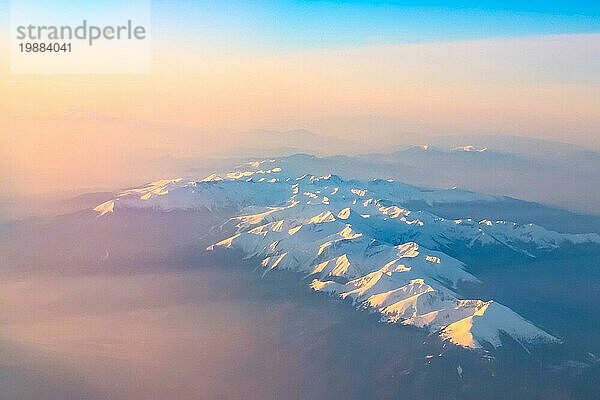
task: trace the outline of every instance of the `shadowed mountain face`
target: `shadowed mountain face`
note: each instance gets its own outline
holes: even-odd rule
[[[0,245],[6,302],[0,308],[3,322],[6,398],[160,398],[175,395],[179,398],[255,398],[315,398],[328,397],[365,398],[506,398],[592,398],[598,373],[597,308],[591,299],[599,297],[594,259],[600,254],[597,220],[517,200],[458,189],[430,190],[387,179],[364,181],[336,176],[295,175],[295,168],[324,169],[332,159],[298,156],[274,160],[254,161],[197,180],[167,179],[123,191],[90,209],[53,218],[3,224]],[[456,151],[484,153],[470,148]]]
[[[599,296],[592,255],[515,262],[469,263],[466,268],[483,282],[472,290],[495,298],[564,339],[562,345],[532,349],[531,355],[509,339],[492,353],[466,350],[443,342],[423,329],[378,323],[378,315],[356,312],[350,302],[313,294],[299,275],[276,269],[263,276],[254,260],[243,261],[237,252],[205,253],[205,247],[223,238],[225,233],[211,228],[216,222],[204,211],[129,210],[118,210],[101,218],[91,212],[61,217],[40,224],[20,222],[2,233],[3,302],[0,306],[3,398],[10,399],[100,399],[221,398],[242,399],[287,398],[315,399],[328,397],[397,399],[406,396],[416,399],[444,398],[457,399],[503,398],[527,399],[594,398],[598,370],[593,357],[599,353],[593,324],[600,316],[590,300]]]
[[[498,347],[502,345],[502,335],[509,336],[522,344],[558,343],[560,339],[540,329],[500,303],[476,298],[471,300],[461,297],[459,285],[463,283],[478,283],[477,278],[464,270],[464,264],[452,257],[470,256],[476,259],[507,258],[536,258],[569,249],[576,254],[600,248],[600,236],[596,233],[569,234],[554,232],[533,224],[521,224],[504,220],[447,219],[423,210],[405,208],[407,204],[461,204],[498,203],[505,199],[457,189],[445,190],[426,190],[391,180],[346,180],[334,175],[321,176],[305,175],[296,177],[278,159],[248,162],[235,169],[209,175],[200,181],[162,180],[125,191],[94,209],[100,218],[118,217],[119,212],[130,208],[146,210],[208,210],[215,215],[227,210],[233,211],[234,218],[223,219],[220,228],[231,236],[209,247],[237,248],[247,257],[256,259],[257,267],[265,274],[274,269],[289,270],[311,276],[311,289],[348,299],[361,307],[379,313],[384,321],[426,328],[452,343],[469,348]],[[460,151],[485,152],[468,147]]]

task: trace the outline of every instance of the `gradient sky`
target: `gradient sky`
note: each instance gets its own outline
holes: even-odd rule
[[[388,43],[415,43],[500,37],[516,37],[530,35],[598,32],[600,25],[600,6],[597,2],[563,1],[484,1],[348,1],[248,1],[202,2],[185,0],[176,2],[153,2],[158,29],[180,35],[176,25],[194,27],[188,32],[211,36],[211,41],[247,46],[268,51],[290,51],[309,48],[325,48]]]
[[[122,171],[134,161],[167,154],[191,156],[225,150],[245,131],[258,128],[285,130],[303,128],[330,135],[358,139],[367,131],[372,139],[401,138],[410,134],[513,134],[563,141],[599,148],[600,110],[600,3],[573,1],[503,1],[419,2],[371,1],[253,1],[202,2],[191,1],[152,1],[153,72],[145,75],[11,75],[8,67],[7,33],[0,40],[0,128],[6,144],[0,151],[0,182],[21,193],[100,185],[119,185],[135,179]],[[9,1],[0,0],[0,30],[8,33]],[[55,7],[68,7],[67,1],[54,1]]]

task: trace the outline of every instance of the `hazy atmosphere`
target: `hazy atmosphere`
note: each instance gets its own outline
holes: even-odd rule
[[[589,1],[297,1],[161,1],[0,0],[0,263],[0,400],[292,399],[591,400],[597,398],[600,372],[600,5]],[[15,35],[29,26],[79,28],[87,35],[97,28],[97,37],[34,38]],[[144,37],[112,37],[122,31],[141,28]]]
[[[345,142],[342,148],[331,145],[318,150],[326,154],[391,150],[396,145],[430,143],[430,136],[506,134],[572,143],[598,150],[598,131],[600,127],[600,25],[597,6],[587,3],[523,5],[509,1],[479,8],[471,1],[454,7],[441,2],[424,7],[391,2],[257,2],[251,5],[244,2],[153,2],[151,73],[138,75],[12,75],[7,67],[8,55],[0,40],[0,122],[6,145],[1,148],[1,181],[7,194],[32,194],[95,187],[110,188],[132,185],[155,177],[144,164],[168,157],[198,157],[245,148],[245,155],[261,156],[261,144],[244,139],[253,130],[285,131],[304,129]],[[1,12],[0,28],[7,31],[9,12]],[[8,10],[9,2],[3,0],[0,9]]]

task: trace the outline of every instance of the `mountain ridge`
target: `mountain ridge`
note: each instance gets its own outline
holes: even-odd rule
[[[220,227],[234,234],[210,246],[209,250],[238,247],[247,258],[255,259],[263,274],[277,268],[304,273],[312,290],[352,300],[357,307],[380,313],[382,321],[426,328],[454,344],[468,348],[497,347],[502,345],[502,335],[506,334],[523,344],[556,343],[561,340],[545,332],[506,307],[492,300],[462,299],[458,291],[461,282],[478,282],[477,278],[466,271],[465,264],[444,252],[453,247],[461,246],[473,253],[494,251],[498,248],[528,257],[535,257],[567,245],[600,244],[599,234],[560,234],[532,224],[522,225],[501,220],[446,219],[426,211],[410,210],[402,205],[417,200],[430,204],[450,202],[461,203],[498,201],[498,197],[457,189],[425,190],[389,179],[366,180],[346,180],[336,175],[317,176],[308,174],[295,177],[284,169],[276,159],[247,162],[234,169],[212,174],[198,181],[174,179],[156,181],[142,187],[123,191],[114,199],[98,205],[95,210],[100,218],[130,207],[163,210],[204,208],[215,212],[229,208],[234,216]]]

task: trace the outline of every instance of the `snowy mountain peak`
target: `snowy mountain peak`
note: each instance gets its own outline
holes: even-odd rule
[[[478,147],[471,145],[467,145],[465,146],[461,146],[453,148],[452,151],[472,152],[478,153],[482,153],[488,150],[488,148],[486,147]]]
[[[263,274],[275,269],[297,271],[310,278],[310,287],[316,291],[351,300],[357,307],[379,313],[382,321],[420,327],[438,333],[442,339],[469,348],[502,345],[502,336],[507,335],[521,343],[558,342],[556,338],[533,325],[505,306],[491,300],[465,299],[460,295],[461,282],[480,282],[467,269],[464,263],[452,256],[464,252],[478,254],[500,250],[531,257],[568,245],[600,244],[598,234],[560,234],[532,224],[523,225],[501,220],[447,219],[409,206],[421,202],[429,204],[497,201],[497,197],[460,190],[424,190],[399,182],[379,179],[369,181],[347,180],[335,175],[289,175],[275,160],[251,161],[230,171],[213,174],[199,181],[163,180],[121,192],[117,197],[96,207],[94,211],[104,216],[130,208],[146,208],[163,211],[178,209],[204,209],[231,216],[220,228],[231,231],[228,236],[208,249],[235,248],[256,261]]]

